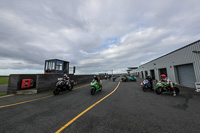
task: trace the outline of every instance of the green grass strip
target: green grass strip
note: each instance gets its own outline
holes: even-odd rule
[[[7,94],[5,93],[0,93],[0,96],[5,96]]]
[[[3,84],[8,84],[9,77],[0,77],[0,85]]]

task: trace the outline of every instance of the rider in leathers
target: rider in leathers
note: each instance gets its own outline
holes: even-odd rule
[[[63,77],[63,79],[66,85],[70,87],[71,87],[70,79],[67,74],[64,74]]]
[[[160,82],[165,82],[167,86],[168,84],[173,91],[175,97],[175,94],[176,96],[175,92],[172,81],[167,77],[165,77],[167,76],[163,74],[162,76],[161,74],[161,78]]]
[[[96,80],[101,87],[100,78],[96,76],[95,77],[94,75],[94,80]]]

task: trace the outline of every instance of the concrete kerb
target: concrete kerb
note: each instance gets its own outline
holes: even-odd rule
[[[9,94],[11,95],[0,96],[0,98],[4,98],[16,95],[14,94]]]

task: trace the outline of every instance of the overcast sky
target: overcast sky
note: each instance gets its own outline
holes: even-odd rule
[[[89,73],[110,72],[107,70],[114,70],[114,73],[121,72],[126,72],[127,67],[135,67],[191,43],[200,39],[200,0],[55,0],[0,0],[0,75],[6,75],[14,73],[44,73],[44,60],[56,58],[69,61],[71,66],[77,66],[77,74]]]

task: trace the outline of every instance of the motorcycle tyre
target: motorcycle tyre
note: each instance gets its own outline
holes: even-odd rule
[[[103,90],[102,89],[102,85],[100,89],[99,91]]]
[[[162,94],[162,89],[163,88],[159,87],[157,88],[156,89],[156,93],[158,94]]]
[[[71,86],[67,89],[70,91],[72,91],[72,86]]]
[[[96,91],[95,87],[94,89],[93,87],[91,90],[91,95],[94,95]]]
[[[179,88],[175,87],[174,88],[177,96],[179,94],[180,92]]]
[[[147,90],[147,88],[145,87],[143,87],[143,91],[146,92]]]
[[[60,92],[57,88],[53,91],[54,96],[55,95],[58,95]]]

